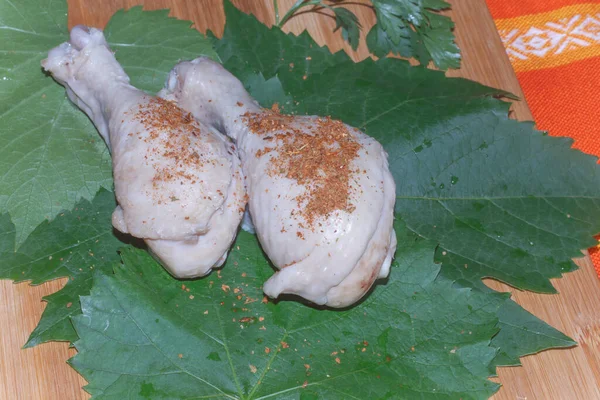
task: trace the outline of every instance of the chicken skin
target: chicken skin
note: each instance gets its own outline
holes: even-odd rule
[[[116,60],[100,30],[78,26],[72,29],[69,41],[51,50],[42,65],[66,90],[68,98],[88,115],[109,147],[112,155],[115,193],[118,204],[113,214],[113,226],[118,230],[144,240],[150,249],[173,275],[180,278],[201,277],[224,263],[229,247],[234,239],[244,211],[246,197],[243,175],[234,145],[227,137],[210,127],[202,124],[170,101],[144,93],[129,84],[129,78]]]
[[[285,115],[274,109],[262,109],[246,91],[240,81],[219,64],[206,58],[180,63],[172,70],[163,93],[198,119],[228,135],[235,141],[246,180],[250,212],[258,238],[264,250],[278,270],[263,286],[264,293],[274,298],[284,293],[298,295],[317,304],[340,308],[354,304],[367,293],[376,280],[387,276],[396,246],[396,237],[393,228],[393,212],[395,200],[395,184],[388,167],[387,154],[378,142],[356,129],[329,118]]]

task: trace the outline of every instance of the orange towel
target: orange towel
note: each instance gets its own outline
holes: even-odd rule
[[[574,148],[600,157],[600,0],[486,0],[506,49],[539,129],[546,130],[553,136],[567,136],[575,139]],[[589,250],[596,269],[600,277],[600,245]]]

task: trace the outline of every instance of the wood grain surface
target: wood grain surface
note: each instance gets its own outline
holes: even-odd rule
[[[553,282],[559,291],[560,295],[542,295],[518,291],[496,282],[488,282],[494,289],[513,292],[513,298],[526,309],[579,342],[579,346],[571,349],[549,351],[523,358],[523,367],[500,368],[497,380],[504,385],[493,399],[545,400],[600,399],[600,281],[596,276],[589,258],[583,258],[577,261],[581,269]],[[52,400],[88,399],[88,395],[80,389],[85,381],[64,362],[75,353],[66,343],[47,343],[31,349],[20,350],[39,319],[44,307],[42,297],[61,288],[67,280],[62,279],[34,287],[0,280],[0,399]],[[503,48],[484,0],[454,0],[451,15],[456,23],[456,33],[463,57],[462,68],[447,75],[466,77],[522,96],[521,90]],[[102,28],[116,10],[143,3],[146,9],[170,8],[173,16],[194,21],[196,28],[204,32],[208,28],[220,36],[224,22],[221,0],[69,0],[69,26],[82,23]],[[369,56],[364,44],[354,53],[342,42],[339,33],[332,33],[334,21],[324,16],[302,15],[289,21],[284,29],[297,33],[306,28],[319,44],[327,44],[334,51],[344,48],[356,61]],[[264,23],[273,24],[274,12],[271,0],[239,0],[233,2],[240,8],[255,15]],[[351,7],[359,16],[366,31],[375,22],[370,9],[357,4]],[[531,115],[524,101],[513,105],[513,115],[520,120],[531,120]],[[279,0],[282,15],[296,0]]]

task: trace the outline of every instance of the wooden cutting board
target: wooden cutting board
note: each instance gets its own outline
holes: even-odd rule
[[[581,269],[553,282],[561,295],[543,295],[521,292],[495,282],[488,283],[497,290],[513,291],[513,298],[528,310],[579,342],[579,347],[566,350],[553,350],[524,358],[522,368],[499,368],[499,380],[504,386],[493,399],[547,400],[600,399],[600,281],[596,276],[589,258],[578,260]],[[66,343],[47,343],[31,349],[20,350],[39,319],[44,307],[42,297],[61,288],[65,283],[64,278],[35,287],[0,280],[0,399],[57,399],[85,399],[90,397],[80,389],[86,382],[64,362],[75,353]],[[522,96],[521,90],[504,50],[484,0],[452,0],[453,10],[450,14],[456,23],[456,33],[464,60],[460,71],[452,71],[448,75],[466,77]],[[222,32],[224,21],[221,0],[69,0],[69,25],[84,24],[102,28],[116,10],[144,3],[147,9],[170,8],[175,17],[192,20],[200,31],[209,29],[218,34]],[[333,50],[350,50],[341,40],[339,33],[331,33],[335,23],[329,18],[310,14],[290,20],[285,29],[299,34],[305,27],[320,44],[326,44]],[[239,8],[255,14],[261,21],[270,24],[274,21],[272,0],[239,0],[234,2]],[[359,16],[366,30],[373,24],[373,17],[369,9],[355,4],[353,9]],[[531,120],[531,115],[524,101],[513,106],[513,116],[522,120]],[[280,10],[284,13],[295,0],[279,0]],[[353,56],[356,60],[365,58],[368,53],[363,45]]]

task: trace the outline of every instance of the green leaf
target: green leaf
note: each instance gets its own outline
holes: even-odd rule
[[[44,298],[48,303],[41,320],[29,338],[26,347],[52,340],[73,341],[76,337],[68,316],[80,313],[78,296],[88,293],[91,286],[91,267],[110,270],[109,265],[117,259],[116,250],[120,243],[113,235],[111,216],[115,203],[112,193],[101,191],[91,205],[86,201],[75,202],[81,198],[92,199],[100,186],[112,187],[109,153],[86,116],[69,102],[62,87],[41,72],[40,62],[51,48],[69,39],[66,24],[66,4],[62,1],[25,1],[16,3],[0,0],[0,20],[4,26],[0,38],[4,46],[1,51],[8,55],[0,63],[7,75],[0,83],[0,118],[3,127],[0,133],[0,211],[11,213],[2,215],[0,227],[3,236],[0,272],[0,277],[18,280],[32,280],[33,285],[64,276],[72,277],[62,290]],[[182,57],[190,58],[203,55],[218,59],[209,41],[197,31],[190,28],[191,23],[167,17],[168,10],[142,12],[141,7],[135,7],[127,11],[118,11],[105,30],[107,39],[136,86],[154,92],[161,88],[171,67]],[[73,207],[76,211],[62,214],[51,222],[35,227],[44,219],[50,220],[61,211]],[[86,244],[95,234],[104,238],[100,243]],[[63,261],[58,258],[66,252],[70,254]]]
[[[70,103],[63,88],[56,84],[50,76],[43,74],[40,65],[50,49],[69,39],[66,21],[66,4],[64,0],[27,0],[15,2],[0,0],[0,51],[3,55],[0,62],[3,74],[0,83],[0,212],[9,212],[16,227],[16,246],[22,244],[34,228],[45,219],[51,220],[59,211],[72,208],[80,198],[92,199],[100,187],[110,188],[112,184],[109,152],[86,116]],[[107,39],[136,86],[154,92],[161,88],[170,69],[180,58],[191,58],[203,55],[217,58],[209,42],[197,31],[190,28],[191,23],[166,17],[168,11],[141,12],[141,7],[134,7],[130,11],[118,11],[105,30]]]
[[[423,47],[415,49],[413,48],[413,44],[417,37],[415,33],[408,27],[403,27],[404,34],[403,36],[405,39],[395,43],[391,40],[390,36],[383,30],[379,24],[375,24],[368,33],[366,39],[368,47],[371,53],[380,58],[385,57],[390,54],[396,54],[405,57],[410,57],[414,54],[414,59],[422,59],[427,58],[427,54]],[[418,53],[413,52],[418,51]]]
[[[600,179],[594,158],[569,149],[570,140],[549,137],[534,131],[530,123],[518,123],[507,118],[508,105],[491,97],[507,94],[463,79],[447,79],[439,72],[411,67],[405,62],[396,60],[364,61],[356,65],[341,57],[329,66],[327,55],[315,52],[315,45],[300,38],[296,41],[277,30],[270,30],[231,7],[228,11],[228,24],[260,37],[270,35],[271,42],[282,43],[287,39],[286,48],[260,46],[242,62],[230,49],[242,49],[245,35],[236,35],[235,29],[226,29],[224,39],[215,45],[225,65],[242,79],[252,94],[267,108],[274,102],[286,105],[285,112],[330,115],[362,129],[382,142],[387,149],[398,189],[397,210],[413,231],[442,244],[438,254],[444,276],[480,290],[486,290],[480,278],[490,276],[522,288],[553,291],[548,279],[575,268],[570,258],[579,255],[579,250],[594,244],[592,236],[600,230]],[[552,347],[569,347],[573,341],[509,301],[499,313],[501,332],[493,342],[501,350],[494,365],[517,364],[518,357]],[[258,70],[267,76],[277,76],[281,87],[271,77],[269,90],[261,89],[256,84]],[[510,245],[505,245],[489,237],[489,232],[503,233]],[[311,59],[307,66],[299,64],[308,50]],[[287,68],[292,61],[296,68]]]
[[[16,233],[14,225],[7,214],[0,215],[0,278],[8,278],[17,282],[30,280],[32,285],[67,276],[69,280],[63,289],[45,298],[48,304],[38,325],[30,336],[25,347],[31,347],[37,344],[52,340],[74,341],[77,337],[68,317],[82,313],[79,304],[79,296],[89,293],[92,283],[92,274],[94,270],[109,272],[118,258],[117,249],[123,244],[114,236],[111,221],[111,215],[115,205],[114,194],[102,189],[91,203],[82,199],[71,212],[65,212],[56,217],[52,222],[44,222],[36,228],[18,250],[14,250]]]
[[[264,77],[261,73],[257,74],[248,76],[244,83],[249,91],[260,104],[264,107],[270,108],[273,104],[277,103],[285,110],[291,107],[292,98],[285,93],[278,78],[274,77],[266,81]]]
[[[460,55],[459,50],[454,41],[454,36],[452,32],[454,25],[450,18],[436,13],[451,6],[444,1],[438,0],[372,0],[377,16],[377,23],[367,35],[367,44],[371,52],[379,57],[383,57],[390,53],[410,58],[416,58],[421,64],[426,65],[432,60],[438,68],[445,70],[449,68],[458,68],[460,64]]]
[[[192,22],[168,18],[169,10],[143,11],[141,5],[126,10],[119,10],[111,18],[104,31],[107,40],[111,48],[116,54],[118,60],[131,78],[131,84],[142,90],[154,93],[160,90],[163,86],[167,76],[174,64],[183,59],[192,59],[203,55],[219,61],[218,57],[213,49],[209,40],[195,29],[191,29]]]
[[[241,399],[276,398],[325,398],[329,399],[368,398],[487,398],[498,386],[487,380],[487,366],[497,352],[489,346],[489,339],[496,331],[496,312],[506,297],[452,286],[451,280],[436,277],[440,267],[432,263],[433,245],[408,232],[400,222],[397,227],[400,247],[388,284],[378,287],[361,305],[345,311],[316,310],[295,302],[264,303],[261,284],[272,273],[254,236],[241,231],[223,272],[202,280],[181,282],[172,278],[145,252],[129,248],[122,250],[123,265],[116,268],[115,276],[97,275],[90,296],[82,298],[83,315],[72,318],[80,340],[74,343],[79,352],[70,362],[90,382],[86,389],[96,398],[170,398],[207,397]]]
[[[66,5],[64,0],[26,0],[18,1],[0,0],[0,67],[1,72],[0,86],[0,213],[9,212],[16,227],[15,246],[20,246],[37,225],[45,219],[52,219],[59,211],[72,208],[80,198],[91,199],[100,187],[111,187],[110,155],[87,117],[73,106],[66,97],[64,89],[56,84],[50,77],[42,73],[40,62],[47,56],[48,50],[64,41],[68,34],[66,23]]]
[[[423,36],[424,47],[429,54],[435,66],[442,70],[460,67],[460,52],[458,46],[456,45],[454,35],[451,33],[454,28],[454,24],[451,19],[442,15],[436,13],[426,12],[429,24],[427,31]],[[416,52],[416,57],[421,63],[426,64],[429,57],[425,57]]]
[[[505,93],[463,80],[444,78],[442,73],[412,67],[399,60],[367,61],[354,65],[343,52],[332,55],[305,35],[288,37],[278,29],[268,29],[226,2],[227,24],[223,40],[214,40],[215,48],[227,67],[236,74],[263,103],[280,102],[287,112],[333,115],[379,139],[388,151],[398,187],[398,213],[406,222],[407,230],[398,226],[401,246],[388,284],[380,287],[358,307],[341,312],[319,311],[291,302],[243,304],[247,297],[261,299],[260,285],[272,272],[253,237],[242,233],[223,273],[198,281],[175,281],[145,253],[129,249],[115,275],[98,274],[92,294],[83,300],[84,315],[73,318],[81,339],[77,344],[80,354],[72,361],[90,382],[88,389],[100,398],[146,397],[157,398],[211,395],[232,398],[306,398],[383,398],[389,394],[409,398],[485,398],[497,388],[485,380],[492,366],[557,343],[570,346],[569,341],[531,316],[510,308],[504,295],[480,291],[479,281],[482,276],[494,276],[514,284],[548,288],[548,278],[573,267],[569,260],[599,230],[598,171],[593,159],[569,150],[569,141],[545,137],[527,125],[507,120],[507,105],[490,97]],[[488,230],[505,222],[504,240],[524,246],[530,255],[515,260],[509,247],[489,244]],[[521,222],[484,202],[506,194]],[[138,68],[137,82],[152,89],[159,84],[154,72]],[[122,38],[133,37],[122,24],[138,29],[135,22],[124,19],[110,26]],[[431,263],[436,242],[442,243],[436,257],[443,260],[442,274],[434,280],[439,267]],[[10,226],[1,245],[14,252]],[[524,343],[513,340],[529,326],[531,335]],[[143,57],[134,57],[127,69],[136,74],[135,64],[144,62]],[[490,345],[490,338],[495,334],[498,313],[501,330]],[[129,49],[131,45],[117,51],[120,61]],[[360,336],[370,344],[363,354]],[[451,212],[439,207],[440,202],[449,203]],[[264,340],[274,343],[266,355]],[[152,22],[160,25],[166,14]],[[181,290],[184,283],[191,292]]]
[[[519,357],[537,353],[548,348],[567,348],[577,345],[575,341],[539,319],[524,309],[512,300],[508,299],[499,309],[498,314],[500,331],[492,340],[491,346],[498,348],[499,350],[491,365],[492,371],[498,366],[516,366],[521,365]],[[468,274],[468,268],[461,269],[443,265],[441,271],[441,275],[448,279],[455,281],[457,285],[474,288],[484,292],[495,292],[485,285],[478,276],[472,276]]]
[[[570,149],[571,140],[550,137],[533,130],[531,123],[520,123],[507,118],[507,104],[489,97],[498,93],[492,89],[460,79],[447,79],[439,72],[412,67],[400,60],[385,59],[377,62],[366,60],[358,64],[342,63],[304,79],[286,69],[280,69],[277,74],[286,92],[294,95],[289,111],[305,114],[331,115],[361,129],[381,142],[390,155],[390,164],[397,186],[396,210],[405,220],[409,228],[421,236],[440,243],[439,260],[458,269],[468,266],[466,274],[479,278],[490,276],[523,289],[554,292],[549,280],[576,268],[570,259],[581,254],[579,250],[594,245],[593,235],[600,230],[600,172],[595,158]],[[349,91],[349,86],[361,89]]]
[[[328,67],[346,61],[350,61],[348,55],[342,51],[333,54],[324,46],[318,46],[306,31],[297,36],[284,34],[278,27],[269,28],[257,21],[253,16],[245,14],[232,5],[230,1],[224,0],[224,7],[227,19],[222,39],[218,39],[209,31],[208,36],[212,38],[213,45],[219,57],[232,73],[241,79],[250,76],[254,77],[258,71],[268,78],[275,76],[279,71],[288,70],[301,78],[316,73]],[[272,56],[278,54],[277,58]]]
[[[385,57],[390,53],[416,59],[422,64],[427,65],[432,59],[438,68],[445,70],[449,68],[458,68],[460,64],[460,52],[454,41],[454,36],[452,32],[454,25],[450,18],[441,15],[437,12],[450,8],[450,4],[442,0],[372,0],[374,10],[378,21],[367,36],[367,45],[371,53],[379,57]],[[284,25],[292,15],[297,15],[299,10],[304,7],[313,6],[312,11],[327,9],[333,11],[336,22],[335,31],[342,27],[342,37],[356,50],[359,43],[361,26],[355,14],[342,6],[346,2],[337,0],[329,0],[330,6],[324,1],[312,1],[298,0],[288,9],[279,26]]]
[[[512,366],[521,365],[519,358],[525,355],[533,354],[549,348],[565,348],[575,346],[577,343],[570,338],[538,319],[511,300],[507,300],[500,308],[498,312],[500,331],[492,340],[491,346],[498,348],[499,352],[494,359],[493,366]]]
[[[358,48],[360,37],[360,30],[361,26],[359,21],[355,14],[345,8],[341,7],[332,7],[333,13],[334,11],[336,21],[336,25],[335,30],[342,29],[342,36],[351,46],[354,51]]]

